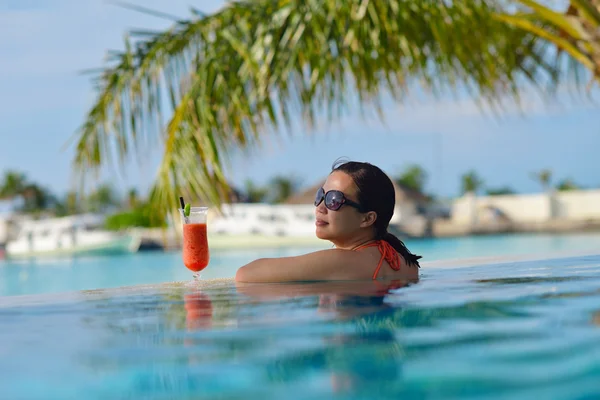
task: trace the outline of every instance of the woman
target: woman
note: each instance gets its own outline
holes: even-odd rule
[[[344,162],[335,164],[323,187],[318,190],[315,200],[316,234],[318,238],[331,241],[336,249],[319,251],[296,257],[258,259],[240,268],[236,275],[236,282],[285,282],[302,281],[383,279],[388,280],[413,280],[418,279],[419,256],[412,254],[399,239],[387,231],[395,206],[395,192],[393,184],[387,175],[379,168],[369,163],[355,162]]]

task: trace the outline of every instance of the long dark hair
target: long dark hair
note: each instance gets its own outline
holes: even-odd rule
[[[420,267],[418,260],[423,257],[411,253],[402,241],[394,235],[388,232],[389,223],[393,215],[395,206],[395,188],[390,178],[378,167],[369,163],[361,162],[338,160],[332,165],[332,172],[337,171],[343,172],[351,176],[358,189],[357,196],[359,204],[361,204],[365,212],[370,211],[376,212],[377,218],[374,224],[376,239],[387,241],[398,253],[404,257],[408,265],[412,265]]]

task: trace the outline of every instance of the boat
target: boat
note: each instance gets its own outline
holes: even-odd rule
[[[63,256],[119,254],[137,252],[140,246],[141,236],[125,232],[116,232],[103,229],[105,216],[94,214],[82,214],[73,216],[24,221],[18,229],[15,238],[7,242],[5,251],[7,258],[25,258]]]

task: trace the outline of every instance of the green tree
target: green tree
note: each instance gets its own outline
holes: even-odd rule
[[[115,213],[108,216],[105,223],[106,228],[112,230],[119,230],[133,227],[152,228],[163,228],[167,226],[166,219],[163,215],[157,213],[147,204],[139,204],[133,209]]]
[[[135,188],[131,188],[128,192],[127,203],[127,205],[129,209],[134,209],[140,205],[140,202],[137,190]]]
[[[88,211],[95,212],[106,212],[111,209],[116,207],[119,205],[119,201],[115,192],[112,186],[108,184],[104,184],[97,187],[86,199],[86,207]]]
[[[558,191],[566,191],[579,190],[580,188],[573,180],[569,179],[564,179],[556,187]]]
[[[298,189],[300,185],[300,181],[297,177],[279,176],[275,176],[271,181],[269,185],[269,193],[270,201],[275,204],[282,203],[295,193]]]
[[[0,185],[0,198],[13,198],[21,195],[28,184],[28,182],[25,174],[17,171],[12,171],[10,170],[5,172],[2,181]]]
[[[256,185],[252,180],[249,179],[245,181],[245,187],[244,191],[247,202],[252,203],[259,203],[265,201],[266,197],[268,193],[268,188]]]
[[[68,191],[61,200],[56,200],[55,202],[54,211],[57,216],[64,216],[77,214],[83,211],[81,200],[78,195],[75,191]]]
[[[412,165],[407,167],[404,171],[396,180],[397,183],[410,189],[423,193],[425,184],[427,178],[427,174],[421,166],[417,165]]]
[[[256,0],[232,2],[215,14],[194,13],[191,19],[178,18],[173,27],[162,32],[137,32],[133,41],[127,37],[124,51],[111,53],[111,62],[97,77],[98,95],[76,136],[74,166],[77,172],[95,174],[107,164],[114,149],[121,160],[131,156],[139,143],[149,137],[162,141],[164,151],[150,202],[162,210],[175,210],[181,187],[191,187],[193,194],[215,203],[221,203],[220,194],[227,185],[226,156],[235,148],[249,150],[261,143],[267,132],[282,132],[292,126],[293,112],[298,112],[309,131],[320,117],[337,120],[355,104],[362,114],[367,107],[382,112],[381,99],[387,95],[399,103],[416,83],[436,96],[448,89],[465,88],[477,99],[497,106],[506,95],[515,99],[525,82],[539,83],[547,76],[556,77],[553,65],[549,65],[544,44],[536,35],[501,19],[511,8],[492,0],[416,1],[403,0],[373,1]]]
[[[42,211],[53,207],[56,202],[56,198],[48,189],[44,188],[36,183],[29,181],[24,173],[9,170],[4,173],[3,179],[0,185],[0,198],[9,198],[7,199],[21,198],[23,202],[20,208],[21,211],[29,213]]]
[[[29,183],[23,189],[21,193],[23,200],[23,205],[21,208],[22,211],[27,212],[36,212],[47,209],[54,203],[54,198],[52,194],[46,189],[41,187],[37,184]]]
[[[549,191],[551,187],[552,177],[552,171],[548,169],[542,169],[542,170],[535,172],[531,173],[531,177],[541,185],[544,191]]]
[[[505,186],[506,187],[494,188],[489,188],[486,190],[486,194],[491,196],[498,195],[512,195],[516,193],[512,188]]]
[[[476,193],[483,187],[484,182],[475,171],[470,171],[461,176],[461,191],[463,194],[471,192]]]

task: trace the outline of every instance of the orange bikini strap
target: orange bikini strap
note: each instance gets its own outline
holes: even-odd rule
[[[383,261],[387,261],[391,268],[396,271],[400,270],[401,265],[401,261],[400,257],[398,253],[391,244],[384,240],[377,240],[377,241],[366,244],[358,247],[353,250],[363,249],[364,248],[377,246],[382,256],[380,259],[376,269],[374,272],[372,279],[375,280],[381,268]]]

